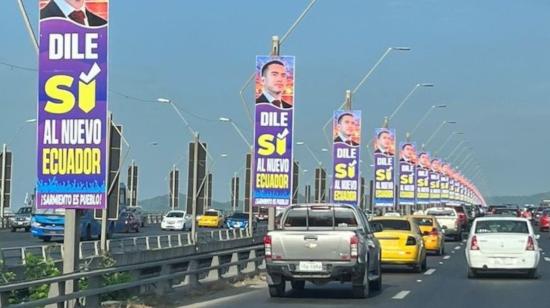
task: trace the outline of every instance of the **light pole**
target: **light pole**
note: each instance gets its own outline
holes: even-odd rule
[[[443,121],[433,133],[428,139],[425,144],[422,145],[422,149],[423,149],[429,145],[429,144],[437,134],[443,127],[444,126],[448,124],[455,124],[458,122],[454,121]]]
[[[249,150],[250,157],[251,163],[253,159],[254,148],[252,144],[245,138],[241,130],[231,118],[225,117],[219,117],[219,121],[227,123],[230,123],[247,146]],[[252,204],[253,186],[253,182],[252,178],[253,172],[252,168],[250,168],[250,187],[249,204],[249,208],[247,209],[248,213],[248,230],[251,235],[253,231],[252,223],[253,219],[253,208]]]
[[[310,154],[317,163],[319,167],[322,166],[322,163],[317,157],[308,145],[308,144],[303,141],[297,141],[296,144],[299,145],[304,145]]]
[[[462,147],[456,154],[455,156],[449,155],[447,159],[449,161],[451,161],[451,159],[458,159],[463,154],[465,150],[469,150],[473,149],[471,147],[467,145],[467,146]],[[452,158],[453,157],[455,158]]]
[[[361,88],[366,81],[373,73],[376,69],[383,61],[386,57],[392,51],[409,51],[412,49],[409,47],[390,47],[386,49],[386,50],[378,60],[371,68],[366,74],[359,82],[350,93],[353,95]],[[327,126],[331,123],[332,119],[333,118],[329,118],[327,122],[324,124],[323,129],[322,128],[324,134],[326,135],[326,130]],[[342,109],[346,103],[347,102],[343,102],[338,109]]]
[[[441,146],[434,152],[435,154],[436,155],[441,152],[452,138],[453,136],[458,135],[463,135],[464,133],[455,131],[447,137],[447,138]]]
[[[447,156],[447,160],[450,160],[451,157],[460,147],[461,146],[465,143],[465,140],[463,140],[457,144],[451,151]]]
[[[423,87],[434,87],[434,84],[432,83],[417,83],[413,88],[408,94],[400,103],[391,114],[387,119],[388,123],[389,123],[401,108],[409,99],[414,93],[418,88]]]
[[[424,115],[417,123],[409,134],[409,136],[412,136],[417,130],[420,126],[429,116],[434,109],[445,108],[448,106],[446,105],[432,105],[427,111]]]

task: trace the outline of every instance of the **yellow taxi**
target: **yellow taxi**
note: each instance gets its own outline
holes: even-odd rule
[[[380,242],[382,253],[382,264],[403,265],[411,265],[416,272],[421,272],[425,271],[427,267],[426,256],[426,251],[420,230],[414,219],[410,217],[376,217],[372,219],[370,223],[374,230],[374,235]]]
[[[208,210],[199,218],[197,223],[198,227],[203,227],[220,228],[223,226],[224,222],[224,218],[221,212],[220,211],[212,210]]]
[[[427,251],[434,252],[438,255],[442,255],[445,253],[444,249],[445,235],[442,230],[435,217],[426,215],[413,215],[412,218],[417,224],[421,230],[424,243],[424,245]]]

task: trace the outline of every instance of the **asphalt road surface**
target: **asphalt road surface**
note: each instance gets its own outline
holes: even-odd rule
[[[294,292],[288,284],[285,298],[270,298],[265,282],[259,280],[255,285],[224,290],[208,295],[177,302],[184,307],[249,307],[253,302],[253,307],[358,307],[379,307],[464,308],[488,307],[511,308],[525,307],[534,308],[550,308],[550,241],[548,233],[542,233],[539,242],[542,252],[538,279],[528,279],[518,275],[510,275],[494,274],[475,279],[468,279],[466,275],[466,260],[464,254],[465,242],[446,242],[446,256],[428,256],[428,270],[420,274],[414,273],[408,269],[400,267],[385,267],[383,274],[383,289],[366,299],[352,299],[350,284],[331,283],[321,287],[306,283],[306,289],[300,292]],[[545,257],[545,251],[549,251],[549,257]]]

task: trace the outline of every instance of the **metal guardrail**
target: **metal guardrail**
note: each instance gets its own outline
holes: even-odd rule
[[[43,279],[0,286],[0,307],[34,307],[71,301],[79,301],[80,305],[86,307],[100,307],[100,294],[123,290],[133,290],[138,292],[154,289],[155,293],[161,294],[174,287],[196,287],[202,283],[225,279],[238,278],[244,275],[252,275],[265,268],[263,245],[253,244],[253,246],[229,249],[158,261],[147,262],[142,264],[128,265],[62,275],[57,277]],[[51,286],[48,298],[11,306],[8,302],[9,295],[14,291],[27,289],[44,284]],[[129,273],[133,278],[131,282],[105,286],[101,286],[104,275],[113,273]],[[63,294],[65,282],[76,281],[85,277],[88,281],[88,289],[68,294]]]
[[[0,218],[0,229],[6,229],[11,228],[11,224],[9,218],[7,217],[4,217]]]
[[[191,233],[180,233],[171,235],[157,235],[107,240],[107,251],[111,253],[125,253],[165,249],[192,245]],[[55,261],[62,261],[64,256],[63,244],[54,244],[52,245],[42,245],[0,249],[0,258],[6,266],[12,266],[25,265],[25,255],[30,254]],[[226,229],[225,230],[203,231],[197,233],[197,244],[203,244],[215,241],[224,241],[241,239],[253,236],[245,229],[234,229],[230,230]],[[86,259],[99,256],[101,254],[100,241],[88,241],[86,242],[80,242],[80,259]],[[265,226],[259,226],[256,231],[263,232],[267,230]]]

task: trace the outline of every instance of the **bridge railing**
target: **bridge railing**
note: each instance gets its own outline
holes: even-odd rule
[[[174,287],[195,287],[202,283],[215,281],[223,279],[230,279],[241,278],[246,275],[254,275],[260,270],[265,269],[263,245],[253,243],[246,247],[228,249],[211,252],[200,253],[163,260],[85,271],[31,281],[21,282],[0,286],[0,307],[10,307],[8,300],[13,291],[24,290],[34,287],[44,285],[50,285],[48,298],[18,304],[17,307],[34,307],[71,301],[78,301],[80,306],[89,307],[100,307],[100,294],[123,290],[141,292],[145,290],[153,291],[160,295]],[[127,273],[134,279],[128,282],[105,286],[103,280],[105,276],[114,273]],[[71,281],[78,281],[84,278],[88,281],[87,288],[70,294],[63,293],[65,283]]]

